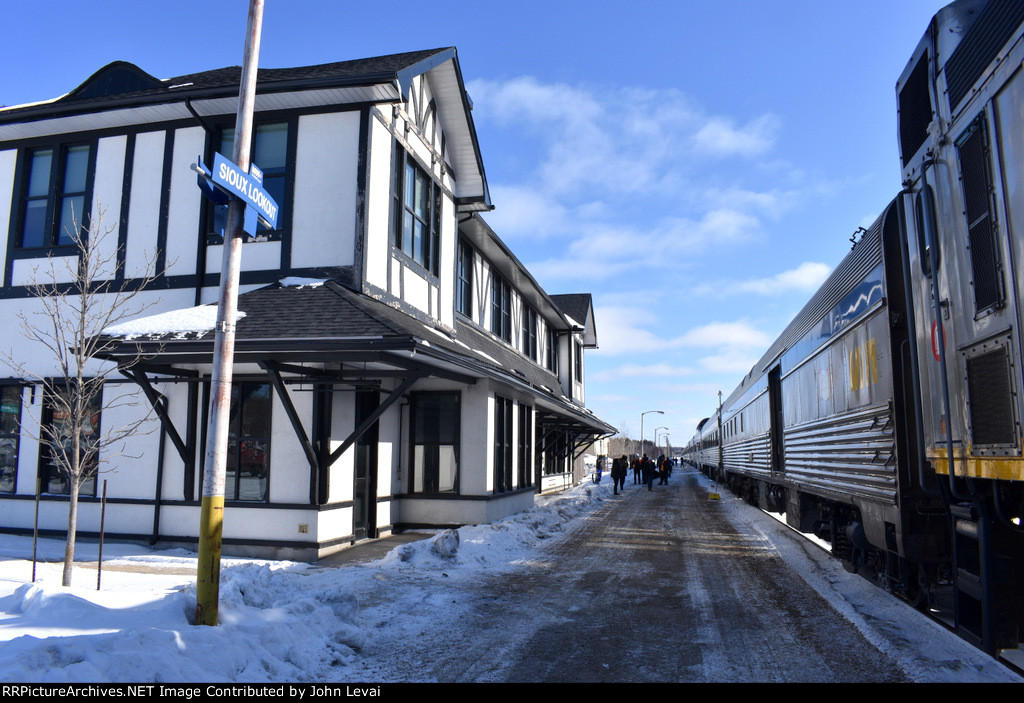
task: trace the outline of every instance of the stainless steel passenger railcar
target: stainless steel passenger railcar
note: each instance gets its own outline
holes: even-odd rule
[[[1024,511],[1024,465],[1022,353],[1024,270],[1024,0],[959,0],[936,14],[897,84],[900,154],[904,188],[801,312],[732,393],[700,427],[685,457],[758,505],[786,513],[789,524],[830,539],[835,556],[909,600],[924,604],[941,587],[950,586],[957,631],[989,652],[1018,646],[1024,626],[1024,540],[1019,518]]]

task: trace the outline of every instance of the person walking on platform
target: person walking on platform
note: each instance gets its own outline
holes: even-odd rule
[[[632,462],[633,478],[634,478],[633,483],[636,484],[641,484],[641,461],[639,455],[635,454]]]
[[[618,494],[620,488],[624,490],[624,484],[628,471],[628,458],[624,455],[619,458],[614,459],[612,463],[611,474],[613,481],[614,494]]]
[[[644,453],[641,463],[641,471],[644,483],[646,484],[649,491],[653,490],[653,483],[656,473],[656,468],[654,462]]]

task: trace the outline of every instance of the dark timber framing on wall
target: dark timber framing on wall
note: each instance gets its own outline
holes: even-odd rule
[[[401,499],[518,502],[511,494],[538,490],[542,462],[563,474],[572,455],[609,428],[570,397],[545,355],[551,335],[581,332],[477,214],[492,209],[469,102],[453,48],[292,69],[261,69],[257,125],[287,124],[281,228],[245,245],[257,250],[241,276],[246,315],[237,326],[234,381],[259,391],[259,426],[236,434],[236,439],[267,442],[283,435],[301,461],[246,457],[257,477],[235,473],[259,491],[228,491],[229,508],[260,517],[262,510],[320,512],[354,509],[351,535],[332,514],[330,535],[291,540],[274,536],[225,540],[225,544],[312,549],[377,534],[377,504]],[[160,312],[191,299],[199,306],[220,282],[212,260],[222,240],[210,237],[211,213],[183,168],[199,154],[210,164],[237,96],[237,69],[226,68],[160,81],[128,64],[110,64],[65,97],[36,105],[0,109],[0,147],[15,178],[2,299],[27,298],[26,263],[58,247],[23,250],[17,245],[30,150],[44,145],[89,144],[88,186],[73,193],[88,214],[104,205],[120,246],[112,279],[130,288],[145,283],[132,268],[144,249],[157,248],[155,291],[175,291]],[[102,359],[121,364],[122,382],[138,385],[159,422],[145,468],[156,472],[141,498],[113,498],[111,503],[153,507],[151,534],[145,520],[122,536],[187,542],[195,538],[165,533],[170,509],[197,508],[209,404],[212,334],[198,333],[190,338],[111,339],[115,349]],[[347,167],[357,169],[344,175],[344,195],[354,197],[352,251],[344,250],[321,266],[292,267],[309,232],[294,231],[296,222],[309,222],[293,190],[306,174],[298,145],[318,132],[322,120],[305,120],[311,132],[300,135],[305,116],[337,114]],[[454,435],[436,432],[433,439],[452,485],[395,497],[410,462],[410,402],[440,396],[459,411]],[[463,487],[485,485],[491,466],[461,466],[463,412],[478,412],[499,386],[498,474],[486,493],[462,494]],[[426,244],[419,248],[394,240],[409,209],[367,200],[373,184],[400,196],[408,169],[427,197],[417,212]],[[467,289],[484,286],[454,309],[456,242],[463,237],[472,257]],[[505,282],[499,285],[499,335],[470,306],[490,304],[488,271]],[[368,283],[369,252],[385,252],[387,281]],[[423,311],[404,299],[417,276],[429,291]],[[320,288],[297,293],[280,281],[287,276],[321,279]],[[378,467],[374,453],[381,442],[396,442],[395,465]],[[385,117],[409,100],[410,125]],[[326,223],[312,236],[327,239],[336,225]],[[358,471],[338,459],[353,449]],[[390,157],[393,173],[371,175],[371,165],[387,169]],[[4,499],[30,501],[14,487]],[[543,322],[549,337],[542,350],[538,325]],[[389,219],[370,232],[370,216]],[[481,440],[490,459],[495,436]],[[274,497],[288,481],[287,503]],[[401,504],[391,507],[394,522],[401,522]],[[354,498],[328,502],[352,488]],[[482,380],[489,390],[467,391]],[[308,173],[325,177],[314,163]]]

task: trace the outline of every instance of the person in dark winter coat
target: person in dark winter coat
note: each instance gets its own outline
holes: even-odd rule
[[[659,485],[667,485],[669,472],[670,460],[663,455],[660,455],[657,462],[659,478]]]
[[[611,471],[611,476],[613,480],[614,493],[617,495],[620,488],[624,489],[624,484],[628,471],[628,458],[624,455],[613,460]]]
[[[644,483],[647,485],[649,491],[653,490],[652,487],[657,471],[654,463],[645,453],[641,461],[641,471]]]
[[[635,453],[632,463],[633,477],[634,479],[633,484],[641,484],[641,461],[639,455]]]

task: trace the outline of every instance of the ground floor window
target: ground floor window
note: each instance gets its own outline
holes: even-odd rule
[[[0,492],[7,493],[13,493],[16,486],[16,475],[19,446],[22,385],[1,385],[0,390]]]
[[[568,442],[567,434],[563,431],[549,430],[544,434],[544,438],[539,447],[539,456],[543,455],[543,475],[549,475],[565,473],[565,459]]]
[[[71,407],[72,397],[66,390],[59,389],[47,392],[44,407],[42,434],[45,441],[41,449],[40,462],[41,493],[70,495],[70,479],[63,466],[67,466],[67,458],[71,453],[75,430]],[[80,455],[84,464],[82,468],[83,479],[80,484],[79,495],[96,495],[96,475],[98,467],[98,446],[100,435],[101,398],[98,393],[89,403],[78,431],[80,435]]]
[[[511,490],[513,466],[512,455],[512,434],[513,420],[512,416],[513,400],[499,396],[495,396],[493,463],[494,475],[494,492],[502,492]]]
[[[226,471],[225,498],[229,500],[256,501],[266,501],[268,497],[269,463],[271,428],[272,397],[270,384],[257,382],[236,382],[232,386]]]
[[[423,392],[410,395],[411,452],[412,464],[410,491],[418,493],[434,493],[457,492],[459,487],[459,462],[461,419],[461,398],[459,392]]]
[[[519,407],[518,462],[518,481],[520,487],[533,485],[530,468],[532,464],[531,458],[533,445],[532,441],[533,433],[533,407],[521,403]]]

